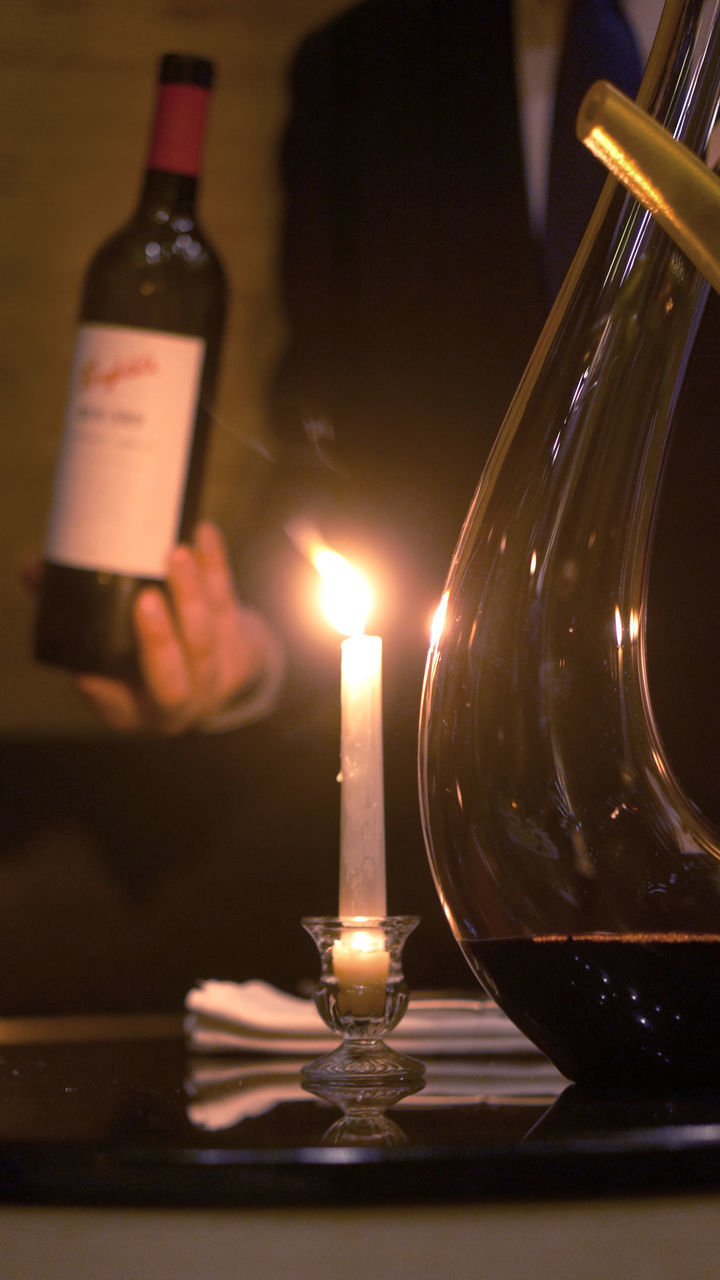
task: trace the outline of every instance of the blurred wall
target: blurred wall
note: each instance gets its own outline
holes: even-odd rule
[[[215,433],[205,492],[205,511],[219,518],[232,541],[260,499],[272,449],[264,411],[264,388],[283,334],[276,289],[276,252],[280,200],[276,168],[277,150],[287,110],[287,66],[299,41],[308,30],[346,7],[341,0],[46,0],[6,0],[0,11],[0,49],[3,107],[0,113],[0,179],[3,209],[0,242],[0,375],[4,424],[0,433],[3,527],[0,566],[0,735],[48,735],[95,731],[62,675],[35,665],[29,656],[33,606],[17,577],[22,556],[41,549],[55,457],[62,423],[66,383],[80,283],[90,252],[130,214],[137,198],[153,105],[156,63],[165,50],[196,52],[217,61],[217,86],[211,113],[200,212],[224,260],[233,297]]]

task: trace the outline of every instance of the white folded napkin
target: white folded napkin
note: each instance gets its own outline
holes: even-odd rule
[[[185,1033],[189,1048],[197,1052],[310,1055],[336,1048],[340,1038],[329,1032],[311,999],[293,996],[259,979],[243,982],[208,980],[199,982],[186,996]],[[538,1055],[539,1051],[491,1000],[443,996],[412,997],[405,1016],[386,1041],[407,1053],[429,1054]]]

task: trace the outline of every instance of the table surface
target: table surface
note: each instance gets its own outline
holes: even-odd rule
[[[395,1128],[392,1145],[333,1144],[328,1132],[343,1112],[304,1090],[299,1073],[304,1059],[190,1054],[184,1043],[179,1015],[0,1020],[0,1204],[198,1207],[454,1204],[714,1190],[720,1187],[720,1097],[601,1099],[583,1096],[537,1054],[426,1060],[425,1086],[386,1111]]]

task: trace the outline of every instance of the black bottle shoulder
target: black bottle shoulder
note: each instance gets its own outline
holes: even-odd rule
[[[227,303],[225,274],[219,256],[198,222],[189,214],[179,213],[160,220],[141,212],[102,243],[91,259],[83,286],[80,314],[82,320],[131,325],[175,332],[197,334],[210,339],[222,331]]]

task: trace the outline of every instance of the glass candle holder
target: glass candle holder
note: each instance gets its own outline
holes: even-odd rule
[[[326,1081],[334,1079],[401,1083],[420,1080],[424,1072],[423,1064],[415,1059],[398,1053],[384,1043],[384,1037],[397,1026],[406,1011],[409,995],[402,971],[401,956],[406,939],[419,922],[415,915],[371,918],[305,917],[301,923],[315,942],[320,955],[321,971],[314,1001],[326,1025],[343,1038],[337,1049],[314,1060],[302,1068],[303,1082]]]

